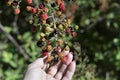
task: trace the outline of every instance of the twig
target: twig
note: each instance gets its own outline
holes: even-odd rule
[[[25,51],[17,42],[13,37],[12,35],[11,35],[7,32],[5,30],[2,24],[0,24],[0,28],[5,34],[8,38],[14,45],[18,50],[21,55],[23,55],[26,60],[29,59],[29,56],[27,55]]]
[[[18,17],[20,16],[16,15],[14,18],[14,20],[12,24],[13,27],[16,27],[17,25]]]
[[[54,15],[54,13],[52,13],[52,16],[54,24],[54,29],[56,29],[56,21]]]

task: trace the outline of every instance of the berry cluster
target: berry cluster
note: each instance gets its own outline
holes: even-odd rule
[[[16,15],[20,13],[20,11],[19,6],[20,8],[19,4],[20,4],[22,0],[6,0],[7,4],[12,5],[14,9],[14,14],[16,14]]]
[[[31,13],[32,17],[29,21],[29,23],[33,26],[32,29],[33,32],[37,32],[36,31],[40,33],[40,38],[37,43],[37,46],[41,48],[42,52],[42,56],[47,56],[45,62],[53,64],[58,61],[61,60],[64,64],[67,60],[67,58],[63,52],[64,51],[68,51],[69,53],[71,46],[72,42],[71,41],[69,41],[77,36],[76,29],[77,31],[79,27],[76,25],[71,24],[72,21],[64,14],[67,8],[65,2],[62,0],[42,0],[38,5],[34,6],[31,5],[35,2],[32,0],[26,0],[28,6],[26,6],[26,10]],[[15,7],[15,14],[17,14],[21,11],[16,10],[18,7],[20,0],[18,1],[13,1],[12,4]],[[76,0],[71,0],[74,1]]]

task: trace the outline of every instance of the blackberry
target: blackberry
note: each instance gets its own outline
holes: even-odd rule
[[[17,6],[18,5],[18,1],[13,1],[12,4],[13,6]]]
[[[43,46],[41,41],[38,41],[37,44],[38,47],[42,47]]]
[[[55,7],[56,6],[55,3],[51,3],[51,7]]]

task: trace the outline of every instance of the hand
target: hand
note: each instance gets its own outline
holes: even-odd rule
[[[73,57],[74,56],[70,53],[67,52],[65,53],[68,58],[67,62],[64,64],[61,62],[60,61],[54,65],[49,68],[47,72],[45,72],[46,64],[44,62],[44,58],[40,58],[38,59],[34,62],[29,65],[23,80],[71,80],[74,73],[76,64],[75,61],[72,61]]]

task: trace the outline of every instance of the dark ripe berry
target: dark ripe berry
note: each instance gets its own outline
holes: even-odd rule
[[[12,4],[13,6],[17,6],[18,5],[18,1],[13,1]]]
[[[38,47],[42,47],[43,46],[41,41],[38,41],[37,44]]]
[[[54,59],[54,62],[58,62],[59,60],[58,56],[57,58],[56,56]]]
[[[55,7],[56,6],[55,3],[51,3],[51,7]]]
[[[50,39],[52,37],[54,37],[54,32],[50,33],[49,35]]]
[[[72,30],[72,27],[71,26],[67,27],[71,30]]]
[[[37,27],[33,26],[32,25],[31,30],[33,33],[37,31]]]
[[[42,56],[47,56],[49,52],[45,51],[42,51]]]
[[[54,37],[57,33],[58,35],[58,32],[55,28],[55,30],[49,34],[49,37]]]
[[[55,28],[54,33],[55,35],[59,33]]]
[[[39,8],[42,9],[46,6],[42,3],[40,5],[39,3]]]
[[[49,18],[45,21],[49,24],[51,23],[53,19],[51,18]]]

